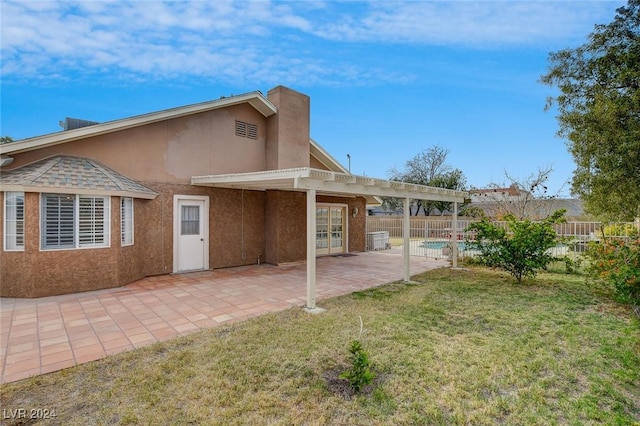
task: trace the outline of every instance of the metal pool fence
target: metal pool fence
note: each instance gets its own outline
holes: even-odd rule
[[[607,238],[629,238],[632,233],[640,231],[640,221],[617,223],[587,222],[568,222],[554,226],[561,242],[555,247],[551,249],[552,254],[559,257],[568,256],[577,256],[585,251],[588,241],[600,241]],[[450,257],[453,226],[451,218],[410,217],[410,255],[440,259]],[[366,224],[367,236],[366,240],[367,250],[376,251],[386,250],[401,252],[403,248],[403,234],[402,217],[368,216]],[[474,236],[464,230],[475,220],[459,219],[457,221],[457,236],[458,252],[460,257],[471,256],[475,254],[465,246],[465,239],[473,240]],[[496,221],[497,226],[506,227],[506,222]]]

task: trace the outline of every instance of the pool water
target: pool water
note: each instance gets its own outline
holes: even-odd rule
[[[431,249],[441,249],[447,246],[451,242],[447,241],[425,241],[421,246],[422,248]],[[465,242],[461,241],[458,241],[458,250],[461,251],[465,250]]]

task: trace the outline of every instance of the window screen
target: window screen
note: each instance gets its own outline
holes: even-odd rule
[[[183,205],[181,213],[181,235],[200,235],[200,211],[199,206],[195,206]]]

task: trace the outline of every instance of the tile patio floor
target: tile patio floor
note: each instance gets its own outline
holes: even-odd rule
[[[130,350],[202,329],[292,307],[303,307],[306,302],[306,264],[300,263],[285,266],[259,265],[183,274],[149,277],[119,288],[35,299],[0,298],[0,383],[6,383],[92,361],[123,351]],[[321,300],[401,279],[403,275],[402,255],[387,253],[367,252],[339,257],[323,257],[317,259],[317,294],[318,306],[322,306]],[[411,257],[411,275],[432,269],[449,265],[446,261]]]

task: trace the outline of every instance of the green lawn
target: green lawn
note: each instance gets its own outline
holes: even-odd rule
[[[399,424],[574,425],[597,424],[631,425],[640,423],[640,322],[625,308],[585,285],[584,276],[545,274],[520,286],[504,274],[475,268],[468,270],[437,270],[415,277],[420,284],[393,283],[379,288],[319,302],[328,311],[316,316],[295,308],[229,326],[216,328],[67,370],[3,386],[0,401],[3,409],[42,408],[56,410],[57,419],[42,424],[84,425],[89,424],[306,424]],[[359,315],[367,328],[362,340],[378,375],[374,386],[361,395],[348,395],[335,376],[347,366],[349,343],[359,334]]]

